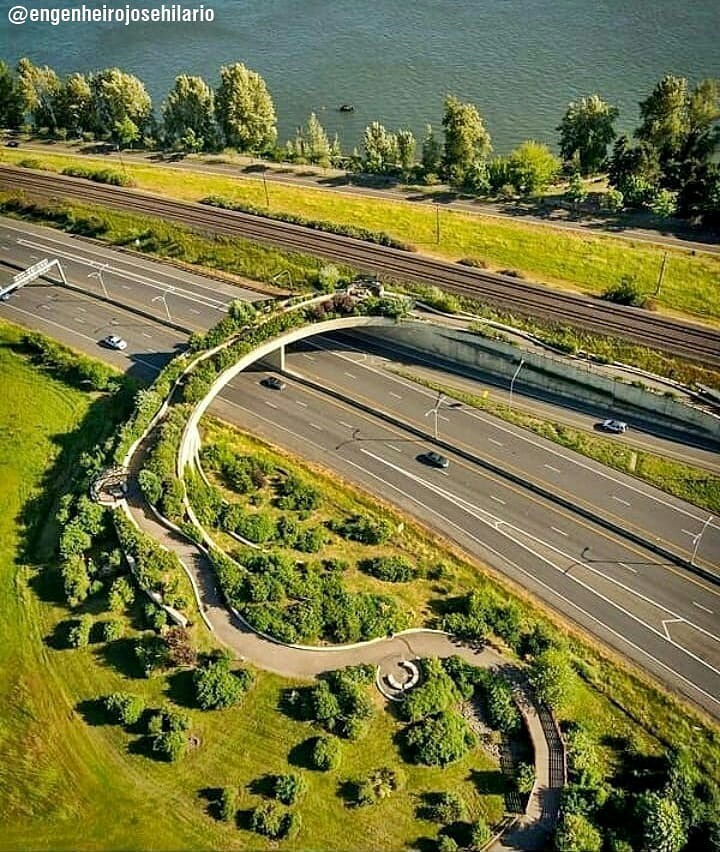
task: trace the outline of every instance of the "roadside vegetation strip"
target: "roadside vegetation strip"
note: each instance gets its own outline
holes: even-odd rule
[[[720,319],[720,293],[715,283],[720,275],[720,257],[616,239],[609,236],[593,236],[456,211],[441,211],[440,241],[437,240],[437,212],[433,208],[402,201],[395,201],[272,183],[269,212],[387,233],[390,237],[435,256],[451,260],[470,259],[496,270],[516,270],[537,281],[599,295],[626,275],[633,278],[638,289],[669,310],[715,320]],[[211,174],[130,163],[125,167],[138,188],[184,200],[200,201],[210,195],[222,196],[231,203],[247,205],[260,209],[267,207],[263,182]],[[59,172],[68,167],[82,167],[88,163],[85,157],[41,153],[36,157],[43,169]],[[2,150],[0,161],[17,165],[23,158],[22,151]],[[667,259],[660,294],[654,296],[666,251]]]
[[[421,377],[407,369],[392,367],[392,372],[419,385],[444,394],[477,409],[482,410],[505,421],[524,428],[553,442],[629,475],[634,476],[674,496],[706,509],[715,514],[720,514],[720,477],[703,468],[682,462],[654,453],[626,446],[610,439],[600,438],[569,426],[540,418],[486,397],[470,393],[452,386]]]

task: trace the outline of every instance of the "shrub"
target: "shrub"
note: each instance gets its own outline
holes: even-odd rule
[[[394,556],[383,556],[360,561],[359,566],[362,571],[381,580],[391,582],[407,582],[413,579],[417,576],[417,572],[407,561],[400,557]]]
[[[154,471],[144,468],[138,474],[138,483],[147,501],[154,506],[158,505],[163,493],[163,486],[160,478]]]
[[[314,687],[310,688],[306,703],[306,715],[321,725],[328,731],[349,739],[357,739],[364,727],[364,723],[372,714],[372,703],[367,693],[363,676],[351,668],[327,673]]]
[[[268,801],[262,803],[253,809],[250,820],[250,828],[257,833],[273,839],[279,839],[285,836],[290,831],[292,824],[289,812],[273,801]]]
[[[315,553],[321,550],[327,540],[326,532],[322,526],[317,526],[304,529],[297,533],[294,539],[293,545],[296,550],[306,553]]]
[[[65,527],[60,537],[59,546],[59,550],[62,557],[67,560],[74,556],[80,556],[90,549],[92,542],[91,537],[87,531],[83,529],[78,519],[74,518]]]
[[[559,649],[552,648],[539,655],[531,664],[529,677],[539,700],[553,709],[559,709],[567,699],[572,683],[572,673],[569,659],[566,653]]]
[[[169,730],[160,733],[154,737],[152,745],[153,751],[159,754],[169,762],[174,762],[180,758],[184,753],[187,747],[188,739],[186,733],[180,730]]]
[[[105,642],[112,642],[122,637],[124,633],[124,624],[122,620],[117,618],[112,618],[104,622],[103,627],[103,638]]]
[[[439,852],[458,852],[459,848],[460,848],[456,840],[450,834],[443,834],[438,837],[437,848]]]
[[[359,515],[353,515],[339,522],[331,522],[329,527],[343,538],[365,544],[376,545],[385,543],[389,538],[392,532],[392,528],[389,522],[366,517]]]
[[[169,660],[174,666],[194,666],[197,660],[197,653],[192,644],[189,629],[179,626],[173,626],[166,630],[163,636],[167,649]]]
[[[520,715],[512,695],[511,687],[498,675],[492,675],[485,686],[485,700],[489,722],[492,727],[505,733],[509,733],[517,729],[520,724]]]
[[[433,821],[444,824],[448,824],[465,819],[467,811],[465,802],[457,793],[450,791],[446,791],[428,797],[429,801],[427,806],[424,810],[424,816]]]
[[[237,674],[230,670],[230,660],[223,656],[195,672],[194,678],[195,696],[198,705],[204,710],[225,708],[238,703],[249,688],[251,677],[248,671],[240,669]]]
[[[226,787],[222,789],[218,807],[220,819],[225,822],[232,822],[237,812],[237,788],[233,787]]]
[[[62,169],[61,174],[76,177],[83,178],[95,182],[124,187],[132,186],[133,182],[127,175],[121,172],[107,168],[101,169],[96,169],[84,167],[67,167]]]
[[[90,591],[91,582],[86,563],[82,556],[76,554],[65,559],[61,567],[61,572],[65,596],[70,606],[77,606],[87,598]]]
[[[336,737],[329,736],[320,736],[315,739],[312,749],[311,756],[311,761],[314,768],[324,772],[338,767],[340,760],[340,744]]]
[[[461,697],[452,679],[447,673],[439,660],[435,659],[422,660],[422,680],[420,684],[410,691],[402,705],[402,713],[409,722],[417,722],[426,717],[449,709],[453,704],[457,704]]]
[[[464,718],[454,711],[445,711],[434,716],[429,717],[410,727],[406,731],[405,740],[412,757],[415,762],[433,766],[444,766],[461,758],[476,744],[475,737]]]
[[[630,276],[623,276],[619,282],[606,288],[601,297],[603,299],[618,304],[637,307],[642,307],[646,304],[647,297],[641,290],[634,278]]]
[[[580,814],[562,813],[556,832],[555,845],[558,852],[577,852],[581,850],[585,852],[600,852],[602,845],[602,837],[599,831],[587,818]]]
[[[515,781],[516,789],[522,794],[530,794],[534,786],[536,777],[534,765],[527,763],[520,763],[515,774]]]
[[[281,484],[279,489],[280,493],[277,502],[278,507],[283,509],[308,512],[314,510],[318,506],[320,497],[319,492],[296,475],[289,475]]]
[[[129,693],[118,692],[108,695],[104,700],[106,710],[114,717],[116,721],[124,725],[132,725],[138,722],[142,715],[145,709],[145,703],[141,696]]]
[[[279,775],[274,778],[273,791],[275,798],[286,805],[290,805],[295,804],[298,800],[307,790],[307,784],[304,778],[298,774],[291,773],[284,775]]]
[[[479,850],[485,846],[490,840],[492,836],[491,830],[482,816],[477,818],[471,827],[470,834],[471,843],[472,847]]]
[[[374,770],[365,778],[356,783],[356,800],[359,807],[374,804],[389,796],[403,786],[403,777],[398,771],[385,767]]]
[[[602,762],[596,742],[589,732],[584,727],[576,726],[569,731],[566,737],[568,763],[575,781],[582,787],[596,787],[601,783],[603,776]]]
[[[141,637],[135,642],[134,649],[135,655],[139,665],[146,677],[150,677],[153,673],[166,667],[170,661],[166,644],[161,637],[154,635],[146,635]]]
[[[134,601],[134,591],[132,586],[127,578],[123,577],[115,579],[111,587],[108,598],[109,609],[113,612],[122,612]]]
[[[81,616],[79,620],[72,627],[69,632],[68,641],[71,647],[78,648],[83,648],[89,645],[91,631],[93,623],[92,615],[86,614]]]

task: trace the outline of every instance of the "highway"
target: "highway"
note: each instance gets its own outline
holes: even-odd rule
[[[70,177],[0,166],[0,186],[50,198],[72,198],[172,221],[215,234],[238,236],[257,242],[274,244],[285,249],[318,255],[393,279],[425,282],[523,315],[564,322],[596,332],[618,336],[640,344],[695,358],[706,364],[720,365],[720,334],[714,329],[656,315],[648,311],[611,304],[598,299],[555,290],[516,279],[337,235],[233,211],[222,210],[194,203],[176,201],[129,189],[102,185]]]
[[[284,392],[272,392],[257,384],[261,374],[249,373],[234,380],[213,410],[225,418],[325,466],[407,511],[537,595],[563,615],[581,625],[720,719],[720,589],[676,567],[662,564],[649,553],[601,530],[572,514],[455,456],[448,471],[430,470],[415,459],[426,446],[404,432],[291,381]],[[164,325],[154,288],[124,280],[125,273],[137,274],[136,265],[123,272],[122,262],[137,260],[92,245],[115,272],[113,288],[143,309],[154,305],[155,320],[88,296],[41,282],[25,287],[0,305],[0,317],[46,332],[69,344],[115,364],[152,375],[184,341],[186,335]],[[378,389],[373,398],[384,407],[391,392],[411,394],[375,374],[368,380],[357,366],[344,361],[350,386]],[[217,310],[191,314],[198,303],[179,299],[176,320],[198,324],[217,316]],[[26,266],[40,249],[17,243],[17,234],[6,229],[0,232],[0,250],[27,251]],[[128,350],[118,353],[99,348],[97,341],[110,330],[129,339]],[[155,280],[182,280],[176,269],[149,262],[145,272]],[[313,362],[299,353],[289,356],[293,365],[302,362],[323,374],[325,359],[337,359],[332,353]],[[451,408],[439,428],[448,429],[470,417],[471,413]],[[76,260],[69,276],[97,288],[82,261]],[[472,421],[479,435],[498,436],[505,424],[490,425]],[[426,423],[427,400],[418,391],[412,410]],[[44,246],[45,229],[27,229],[28,241]],[[566,487],[570,476],[560,463],[548,462],[564,472],[557,487]],[[504,432],[496,439],[510,447],[519,438]],[[529,455],[534,464],[544,464],[539,446]],[[74,253],[77,241],[63,236],[73,244],[60,250]],[[201,280],[201,286],[211,292],[217,283]],[[527,450],[515,449],[515,464]],[[164,271],[169,278],[157,278]]]

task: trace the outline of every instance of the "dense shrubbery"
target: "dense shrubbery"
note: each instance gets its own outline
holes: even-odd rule
[[[367,687],[374,679],[373,666],[354,666],[322,674],[315,685],[301,690],[292,690],[287,697],[287,702],[293,713],[303,720],[315,722],[328,732],[347,739],[356,739],[362,734],[373,711]],[[331,738],[323,737],[313,746],[314,761],[319,768],[330,768],[337,763],[338,744]]]
[[[318,507],[320,496],[318,491],[299,477],[292,474],[284,479],[279,487],[279,496],[276,503],[279,508],[301,512],[310,512]]]
[[[340,744],[337,738],[333,736],[318,736],[314,741],[312,746],[311,757],[312,766],[316,769],[322,771],[327,771],[338,768],[340,761]]]
[[[217,659],[209,661],[205,666],[196,670],[194,676],[195,697],[198,704],[203,710],[226,708],[236,704],[242,699],[252,683],[252,677],[249,671],[243,669],[231,670],[229,657],[222,656]]]
[[[411,757],[415,762],[432,766],[444,766],[461,758],[476,745],[475,736],[464,718],[454,710],[447,710],[437,714],[429,716],[405,730],[405,742]]]
[[[71,647],[76,648],[82,648],[87,647],[90,641],[90,636],[93,625],[93,620],[92,616],[88,614],[84,614],[76,621],[70,629],[68,635],[68,642]]]
[[[387,521],[359,515],[352,515],[340,521],[330,523],[329,528],[345,539],[371,545],[376,545],[386,543],[392,534],[392,525]]]
[[[401,707],[403,716],[410,722],[418,722],[428,716],[442,712],[458,704],[462,697],[459,692],[452,678],[447,672],[440,661],[436,659],[425,659],[420,661],[421,679],[420,684],[410,691]]]
[[[382,767],[372,771],[368,776],[355,782],[355,801],[358,806],[368,806],[379,802],[388,797],[404,786],[405,780],[403,775],[399,770],[395,770],[388,767]]]
[[[133,725],[139,721],[145,709],[145,703],[142,697],[129,693],[114,693],[104,698],[104,705],[109,714],[119,723],[125,725]]]
[[[391,582],[407,582],[415,578],[418,574],[417,570],[404,558],[397,556],[382,556],[364,560],[358,564],[362,571],[381,580]]]
[[[106,168],[101,169],[85,167],[67,167],[62,169],[61,174],[85,179],[100,183],[123,187],[133,186],[133,182],[127,175],[114,169]]]
[[[262,803],[253,809],[250,819],[250,827],[255,832],[275,840],[297,833],[299,825],[299,815],[294,814],[272,801]]]
[[[286,805],[294,805],[307,790],[307,783],[301,775],[293,773],[278,775],[273,779],[273,795],[277,800]]]
[[[226,485],[232,490],[240,494],[250,493],[264,486],[269,475],[273,473],[273,466],[261,458],[253,456],[239,455],[223,445],[213,444],[208,446],[204,446],[201,451],[201,462],[210,470],[217,472]]]
[[[117,370],[101,362],[78,353],[68,347],[54,341],[37,332],[26,332],[23,336],[23,344],[31,352],[35,363],[49,368],[64,381],[75,386],[88,387],[94,390],[107,390],[120,385],[123,380]]]
[[[526,647],[530,634],[535,637],[536,625],[525,625],[519,605],[502,601],[496,594],[486,589],[481,591],[476,589],[454,601],[451,610],[444,615],[441,622],[443,629],[462,638],[482,641],[491,633],[503,640],[509,647],[518,652],[522,650],[532,650]]]
[[[189,718],[184,714],[164,708],[153,715],[148,722],[148,733],[150,737],[153,751],[169,762],[173,762],[180,758],[186,751],[188,743]]]
[[[440,793],[424,795],[424,804],[419,814],[423,818],[446,825],[466,819],[467,810],[465,802],[457,793],[450,791]]]

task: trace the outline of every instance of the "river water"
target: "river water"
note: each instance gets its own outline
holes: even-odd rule
[[[158,107],[176,73],[200,74],[215,85],[220,64],[241,60],[265,76],[276,103],[281,141],[288,138],[313,109],[330,131],[339,133],[345,150],[359,141],[364,125],[377,118],[391,128],[406,126],[421,135],[426,122],[440,123],[443,96],[448,92],[479,104],[499,153],[528,138],[554,143],[556,126],[569,100],[596,91],[621,109],[620,130],[633,129],[637,119],[637,103],[666,71],[694,79],[720,75],[720,2],[714,0],[428,0],[203,0],[216,11],[214,23],[122,25],[114,24],[32,24],[10,27],[6,11],[16,0],[1,0],[2,56],[12,63],[25,54],[62,72],[119,66],[143,77]],[[74,6],[82,0],[25,0],[30,5]],[[352,114],[339,113],[336,108],[347,101],[356,107]],[[137,5],[158,5],[154,2],[131,0]]]

